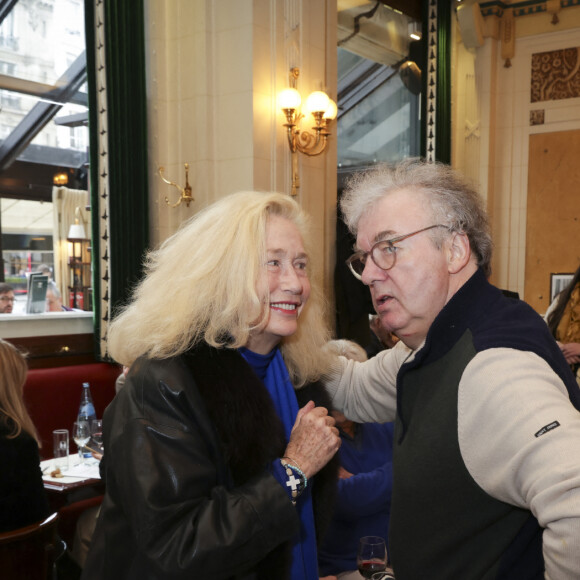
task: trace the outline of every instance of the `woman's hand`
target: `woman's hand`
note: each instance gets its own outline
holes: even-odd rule
[[[562,352],[568,364],[575,364],[580,362],[580,343],[559,343]]]
[[[311,400],[299,411],[291,433],[290,439],[284,455],[292,463],[296,463],[308,479],[319,471],[334,455],[340,447],[341,442],[334,418],[329,415],[327,409],[323,407],[317,407]]]

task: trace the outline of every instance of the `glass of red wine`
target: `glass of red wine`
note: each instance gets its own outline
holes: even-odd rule
[[[357,566],[360,573],[366,578],[371,578],[374,573],[385,571],[387,564],[387,553],[386,544],[384,538],[376,536],[365,536],[360,539],[357,554]]]

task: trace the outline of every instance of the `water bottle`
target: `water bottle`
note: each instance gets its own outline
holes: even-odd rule
[[[89,430],[92,428],[92,421],[97,419],[95,408],[93,402],[89,383],[85,382],[82,386],[83,386],[77,421],[78,420],[84,420],[88,422]],[[91,458],[91,452],[85,448],[83,455],[87,458]]]

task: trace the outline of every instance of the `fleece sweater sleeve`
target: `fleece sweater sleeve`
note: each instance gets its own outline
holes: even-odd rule
[[[348,419],[358,422],[373,422],[382,423],[394,420],[396,411],[396,381],[398,370],[408,357],[411,351],[400,340],[392,349],[384,350],[369,360],[361,363],[341,357],[337,358],[331,370],[324,379],[324,384],[332,399],[332,406],[341,411]]]
[[[477,354],[466,368],[459,386],[458,411],[458,434],[461,453],[467,468],[474,479],[488,494],[504,502],[530,510],[544,529],[543,544],[546,580],[571,580],[580,578],[580,414],[570,403],[565,386],[545,361],[533,353],[497,347]]]

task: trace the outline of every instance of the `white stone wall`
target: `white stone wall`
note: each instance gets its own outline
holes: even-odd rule
[[[146,6],[148,61],[149,172],[151,205],[151,241],[156,245],[176,231],[181,223],[200,209],[226,194],[249,189],[290,192],[290,155],[283,125],[284,119],[276,104],[277,93],[287,87],[290,66],[301,67],[298,88],[304,97],[313,90],[324,89],[336,100],[336,1],[327,0],[147,0]],[[311,159],[299,154],[301,187],[297,197],[302,206],[312,215],[320,274],[330,294],[334,255],[336,189],[336,144],[333,138],[326,154]],[[183,204],[171,209],[165,202],[166,195],[173,204],[179,197],[179,191],[161,181],[157,168],[163,165],[165,177],[183,186],[185,181],[184,163],[190,166],[189,180],[195,200],[188,208]]]

